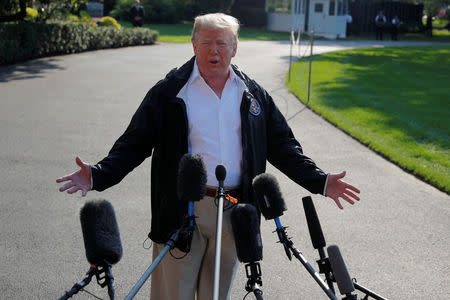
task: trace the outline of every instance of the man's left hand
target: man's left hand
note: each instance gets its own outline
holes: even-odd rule
[[[360,199],[355,193],[359,194],[361,192],[357,188],[341,180],[346,175],[346,171],[344,171],[339,174],[331,174],[328,176],[328,180],[326,188],[326,196],[332,198],[340,209],[344,209],[340,202],[339,198],[341,198],[349,203],[353,205],[354,204],[354,200],[359,201]]]

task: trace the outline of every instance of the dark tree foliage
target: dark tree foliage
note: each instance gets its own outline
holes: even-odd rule
[[[0,22],[23,21],[26,16],[26,7],[32,7],[38,10],[38,15],[37,21],[45,21],[49,19],[54,19],[72,13],[77,13],[81,7],[87,3],[87,0],[16,0],[0,0]]]

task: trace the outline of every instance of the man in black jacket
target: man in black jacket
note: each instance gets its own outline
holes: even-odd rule
[[[140,1],[139,0],[135,0],[135,4],[131,9],[131,21],[134,27],[142,27],[143,23],[144,14],[145,14],[143,6],[140,5]]]
[[[192,40],[195,56],[182,66],[170,72],[150,90],[137,110],[124,134],[118,139],[107,156],[95,165],[89,165],[76,158],[80,170],[58,179],[57,182],[69,181],[59,189],[71,194],[80,190],[84,197],[89,190],[101,191],[119,182],[146,158],[152,156],[151,192],[152,218],[151,239],[155,242],[153,256],[157,255],[174,230],[181,226],[182,217],[187,211],[187,204],[178,200],[176,193],[178,162],[185,153],[198,153],[204,158],[207,170],[207,192],[205,198],[195,204],[195,213],[198,217],[191,250],[185,258],[179,260],[166,256],[152,275],[152,299],[196,299],[211,299],[214,258],[214,232],[216,213],[214,198],[218,183],[214,175],[214,169],[219,163],[227,166],[225,188],[239,195],[239,202],[255,203],[251,183],[255,176],[264,172],[268,161],[297,183],[311,192],[329,196],[342,209],[339,198],[353,204],[359,190],[341,180],[346,174],[327,174],[317,167],[313,161],[302,153],[302,149],[283,116],[268,93],[230,62],[237,50],[239,22],[234,18],[223,14],[209,14],[195,18]],[[229,298],[233,278],[238,264],[229,217],[229,211],[224,211],[219,297],[224,300]]]

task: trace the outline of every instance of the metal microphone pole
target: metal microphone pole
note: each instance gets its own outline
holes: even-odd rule
[[[180,228],[173,234],[172,235],[166,245],[163,249],[148,268],[138,281],[126,297],[125,300],[128,300],[133,299],[145,282],[147,281],[151,274],[159,264],[164,257],[168,252],[169,250],[173,249],[178,238],[180,231],[184,230],[184,228]]]
[[[387,300],[387,298],[385,298],[366,288],[360,285],[356,282],[356,279],[353,279],[353,284],[355,288],[356,289],[366,294],[366,296],[362,299],[368,299],[369,296],[377,300]]]
[[[216,231],[215,252],[214,268],[213,289],[213,300],[218,300],[219,292],[220,268],[221,249],[222,235],[223,211],[223,205],[225,196],[224,187],[224,182],[226,175],[226,168],[222,165],[218,165],[215,170],[217,181],[218,179],[219,185],[217,195],[218,202],[217,209]]]

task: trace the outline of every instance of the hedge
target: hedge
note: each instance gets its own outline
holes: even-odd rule
[[[158,32],[144,28],[124,28],[120,30],[113,27],[92,27],[83,22],[67,22],[33,23],[25,22],[16,24],[0,24],[0,65],[9,64],[25,60],[47,56],[74,53],[90,50],[138,45],[144,45],[153,44],[158,38]]]

